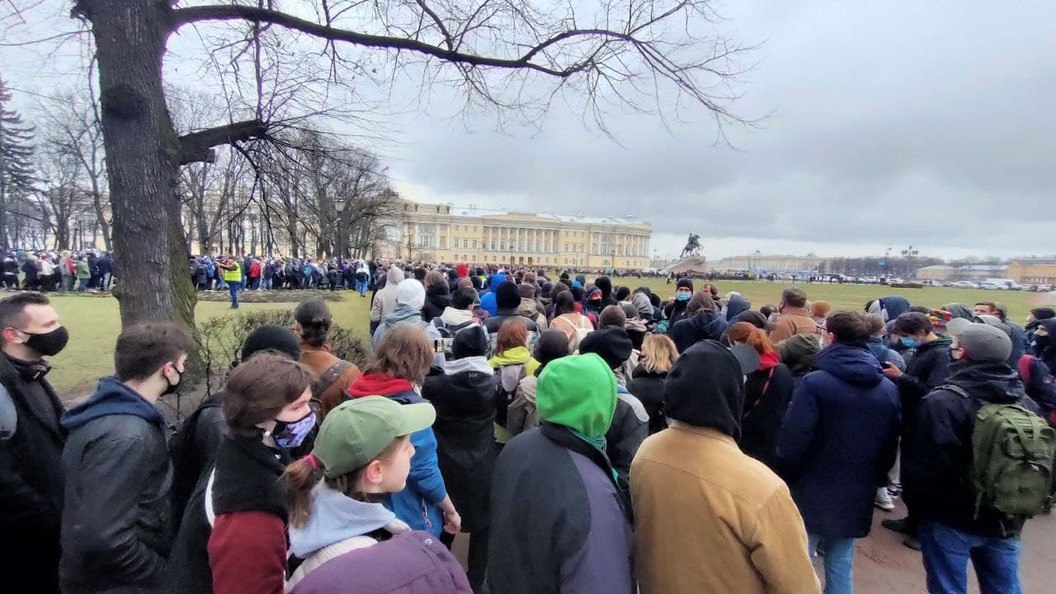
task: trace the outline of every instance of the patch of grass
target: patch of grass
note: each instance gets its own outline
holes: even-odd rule
[[[71,339],[63,352],[49,360],[53,368],[48,377],[58,393],[64,400],[76,399],[90,393],[100,378],[113,372],[113,352],[117,337],[121,330],[118,302],[113,297],[102,295],[68,295],[48,294],[62,321],[69,331]],[[350,291],[338,292],[342,301],[329,303],[336,322],[352,331],[359,338],[369,345],[369,297],[362,298]],[[228,315],[233,312],[227,302],[198,302],[195,315],[199,321],[216,316]],[[239,312],[272,309],[294,309],[297,303],[247,303],[240,306]]]

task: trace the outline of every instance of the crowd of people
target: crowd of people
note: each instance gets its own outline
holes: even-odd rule
[[[252,330],[220,393],[209,395],[170,438],[154,402],[179,389],[194,342],[175,325],[147,322],[125,328],[117,342],[113,372],[87,401],[65,412],[47,380],[47,358],[61,351],[68,337],[46,296],[28,291],[0,300],[0,376],[9,406],[0,398],[0,525],[8,543],[0,563],[9,575],[32,576],[39,592],[348,593],[805,593],[822,591],[816,559],[828,594],[852,593],[855,541],[870,534],[875,509],[890,510],[901,496],[909,515],[884,521],[919,551],[931,594],[966,593],[970,560],[984,594],[1020,592],[1018,566],[1024,522],[1051,509],[1056,448],[1055,311],[1039,307],[1020,328],[999,303],[914,305],[898,294],[872,300],[856,311],[836,310],[794,286],[784,289],[777,304],[754,308],[745,296],[678,278],[671,296],[579,276],[548,277],[544,271],[360,263],[371,286],[372,355],[362,369],[331,354],[326,338],[333,320],[324,301],[299,303],[293,328],[266,326]],[[247,263],[226,259],[212,263],[239,286]],[[449,549],[458,533],[469,535],[465,571]]]
[[[3,288],[10,290],[27,290],[41,292],[66,292],[109,291],[113,277],[113,261],[109,252],[99,252],[92,250],[81,252],[74,252],[65,250],[57,252],[7,252],[0,263],[3,276]]]

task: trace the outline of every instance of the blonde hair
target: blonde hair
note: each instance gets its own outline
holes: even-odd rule
[[[665,373],[669,371],[678,357],[677,349],[672,340],[665,335],[659,334],[649,334],[644,338],[640,353],[640,363],[649,371],[655,373]]]

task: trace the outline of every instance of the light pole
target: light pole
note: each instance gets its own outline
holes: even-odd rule
[[[914,276],[913,265],[913,259],[919,254],[919,250],[916,249],[911,245],[901,251],[901,255],[906,259],[906,275],[910,277]]]

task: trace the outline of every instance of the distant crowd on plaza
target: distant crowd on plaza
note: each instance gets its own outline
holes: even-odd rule
[[[9,290],[25,290],[43,292],[70,292],[109,291],[113,276],[113,261],[109,253],[92,250],[77,252],[65,250],[33,253],[13,251],[5,254],[0,264],[3,276],[3,288]]]
[[[1051,510],[1056,449],[1055,311],[1036,307],[1021,327],[999,303],[913,304],[901,295],[880,296],[853,311],[837,310],[791,285],[761,307],[737,293],[682,277],[665,296],[643,286],[618,286],[611,278],[458,265],[349,262],[355,284],[363,268],[370,297],[371,355],[363,369],[332,354],[326,339],[333,319],[324,301],[306,300],[295,307],[293,327],[265,326],[252,331],[218,394],[210,394],[170,437],[155,402],[179,389],[194,342],[176,326],[149,322],[126,327],[117,341],[113,372],[88,400],[65,412],[47,380],[47,359],[61,351],[69,337],[46,296],[28,291],[0,300],[0,375],[10,406],[0,401],[0,527],[9,543],[0,565],[42,593],[164,592],[233,594],[416,593],[571,594],[818,593],[840,594],[854,591],[855,541],[869,535],[875,510],[893,511],[900,497],[909,514],[882,522],[920,552],[930,594],[967,593],[970,561],[983,594],[1017,593],[1024,523]],[[237,297],[246,261],[200,259],[193,273],[210,264]],[[459,533],[469,540],[465,569],[449,550]]]

